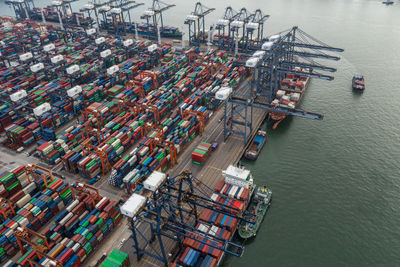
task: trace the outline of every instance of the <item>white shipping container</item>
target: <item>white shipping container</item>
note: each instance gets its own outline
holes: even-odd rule
[[[85,253],[82,258],[81,256],[80,262],[81,260],[81,263],[82,261],[83,263],[86,258],[87,257]]]
[[[108,198],[107,197],[103,197],[96,205],[95,208],[98,209],[104,202],[108,200]]]
[[[28,194],[27,194],[18,201],[17,202],[16,204],[18,208],[21,208],[31,200],[31,196]]]
[[[237,186],[233,186],[231,190],[230,191],[230,197],[233,198],[234,198],[235,195],[239,187]]]
[[[285,91],[283,90],[278,90],[276,94],[276,97],[280,98],[285,95]]]
[[[9,228],[13,230],[15,230],[18,226],[18,224],[17,223],[13,223]]]
[[[200,224],[197,229],[199,229],[199,230],[207,233],[209,230],[208,226],[204,225],[205,224]]]
[[[138,121],[134,121],[130,126],[130,129],[131,127],[134,131],[139,125]]]
[[[78,201],[77,199],[73,201],[66,209],[69,213],[70,212],[79,204],[79,199]]]
[[[299,101],[300,97],[300,93],[293,93],[291,96],[291,100],[296,101],[296,102]]]
[[[147,146],[145,147],[142,149],[141,148],[140,155],[141,157],[145,156],[149,150],[149,149]]]
[[[241,195],[243,194],[244,188],[242,187],[240,187],[239,193],[237,195],[237,199],[240,199]]]
[[[219,229],[217,226],[214,225],[210,227],[212,228],[209,230],[209,234],[214,235],[214,237]]]
[[[137,157],[138,156],[134,155],[128,160],[129,165],[132,166],[137,162]]]
[[[65,246],[69,243],[69,240],[66,236],[60,243]]]
[[[117,152],[116,150],[117,155],[119,155],[123,152],[124,148],[125,147],[121,146],[117,149]]]
[[[27,218],[23,218],[19,223],[20,226],[22,227],[26,227],[27,226],[29,222]]]
[[[121,142],[120,141],[119,139],[118,139],[114,141],[111,145],[114,147],[118,146]]]
[[[9,231],[7,231],[4,235],[5,237],[10,238],[13,234],[14,233],[13,229]],[[14,225],[18,226],[19,225],[15,223]]]
[[[134,170],[133,170],[126,175],[123,179],[123,182],[126,183],[127,183],[133,178],[136,173],[136,169]]]
[[[70,212],[58,223],[63,226],[72,218],[74,214]]]
[[[224,185],[221,190],[220,192],[222,195],[224,191],[228,185],[229,184],[224,184]]]
[[[64,131],[68,133],[71,132],[73,129],[74,131],[74,126],[72,126],[68,128]]]
[[[80,249],[81,245],[78,243],[76,243],[72,248],[72,249],[75,253]]]

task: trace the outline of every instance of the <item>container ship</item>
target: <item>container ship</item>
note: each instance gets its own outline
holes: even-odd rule
[[[139,34],[146,37],[150,39],[157,39],[157,31],[153,24],[138,24],[138,34]],[[166,26],[162,26],[164,27],[160,27],[160,36],[164,38],[181,38],[182,36],[182,32],[176,27]],[[135,26],[133,24],[132,29],[133,34],[135,30]]]
[[[364,76],[360,75],[354,75],[352,79],[352,87],[354,91],[359,92],[363,92],[365,89],[365,83]]]
[[[79,12],[73,12],[66,6],[66,14],[60,12],[60,18],[59,17],[55,8],[51,6],[47,6],[43,8],[34,8],[30,10],[29,15],[30,19],[37,21],[42,21],[44,16],[46,21],[51,22],[59,23],[59,19],[61,18],[64,24],[66,23],[77,26],[89,26],[93,21],[89,18],[84,16],[84,14]],[[20,17],[25,17],[27,14],[19,14]]]
[[[298,107],[307,88],[309,84],[310,78],[306,77],[288,74],[286,78],[282,80],[279,91],[277,90],[275,98],[272,102],[277,108],[281,107],[294,109]],[[288,115],[283,113],[275,112],[269,112],[270,117],[274,122],[273,129],[276,129],[277,127]]]
[[[156,27],[152,24],[142,23],[131,23],[127,22],[123,23],[119,22],[118,27],[124,28],[125,31],[132,34],[135,34],[135,28],[137,24],[138,29],[137,33],[142,36],[152,40],[157,40],[157,31]],[[160,37],[165,38],[180,38],[182,37],[182,33],[179,29],[178,27],[164,26],[160,27],[159,26],[160,33]],[[110,28],[110,34],[114,28],[114,26],[110,26],[112,25],[112,20],[110,20],[106,23],[102,22],[102,28],[107,28],[105,29]],[[106,24],[110,25],[109,27],[105,25]]]
[[[236,208],[243,212],[248,209],[254,194],[256,187],[252,176],[249,170],[230,165],[226,170],[221,172],[225,179],[220,180],[215,187],[214,192],[211,196],[211,199],[217,202],[223,203]],[[219,266],[222,264],[224,257],[222,250],[218,250],[186,237],[183,243],[184,247],[173,264],[172,262],[169,266]],[[239,220],[214,210],[204,209],[199,218],[200,223],[195,228],[227,240],[232,240],[238,228]],[[254,216],[250,215],[248,216],[254,220]]]

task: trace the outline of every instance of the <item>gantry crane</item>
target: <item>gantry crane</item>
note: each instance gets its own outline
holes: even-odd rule
[[[197,117],[199,121],[199,135],[202,136],[203,131],[204,133],[205,125],[205,121],[204,114],[202,112],[190,110],[183,110],[182,113],[182,117],[186,116],[187,115],[193,115]]]
[[[35,8],[34,1],[32,0],[8,0],[4,2],[13,8],[15,13],[15,17],[19,19],[30,19],[33,13],[33,9]]]
[[[245,24],[245,32],[246,32],[244,48],[244,52],[247,53],[247,52],[249,45],[252,47],[258,47],[261,43],[263,40],[264,22],[271,16],[267,15],[264,15],[262,11],[258,8],[255,12],[250,15],[249,20],[247,24]],[[254,32],[256,32],[255,41],[253,38]]]
[[[146,20],[147,22],[147,26],[150,27],[152,26],[154,31],[154,36],[159,36],[158,31],[158,27],[164,28],[164,25],[162,13],[167,10],[171,8],[177,6],[174,4],[168,4],[163,2],[159,0],[152,0],[152,6],[145,11],[141,16],[140,18]]]
[[[158,87],[158,77],[156,72],[155,71],[145,70],[143,71],[142,71],[134,78],[138,80],[143,80],[141,79],[148,77],[152,79],[152,89],[154,89]]]
[[[133,23],[130,12],[131,10],[143,5],[145,4],[143,3],[136,3],[135,1],[131,0],[120,0],[116,2],[118,3],[111,6],[115,9],[116,8],[117,8],[121,10],[121,16],[123,27],[124,25],[123,30],[128,26],[128,30],[130,29],[131,33],[134,30],[132,29]],[[137,30],[136,23],[135,25],[135,31]]]
[[[94,128],[91,123],[90,121],[85,121],[81,130],[83,138],[89,139],[93,136],[95,136],[97,138],[97,142],[99,143],[103,140],[105,139],[104,136],[103,132],[98,128]]]
[[[89,27],[93,27],[93,25],[95,22],[93,18],[92,17],[94,12],[94,16],[96,20],[96,26],[99,27],[100,27],[100,25],[99,23],[97,9],[94,4],[88,3],[84,5],[83,8],[80,9],[80,12],[84,13],[86,12],[89,19]]]
[[[249,21],[251,17],[251,14],[247,9],[243,7],[233,18],[233,20],[230,25],[231,36],[230,34],[231,39],[229,48],[230,48],[232,52],[235,51],[235,55],[237,55],[239,47],[240,44],[245,37],[246,28],[245,26]],[[241,37],[239,36],[240,32],[242,30]]]
[[[97,188],[91,186],[81,182],[74,184],[74,189],[80,192],[84,192],[88,193],[91,197],[94,205],[99,202],[102,198]]]
[[[56,267],[63,267],[63,264],[58,260],[46,254],[50,251],[50,247],[46,237],[28,228],[22,227],[18,227],[14,232],[18,246],[23,254],[26,253],[26,249],[24,248],[23,243],[30,245],[34,252],[38,255],[39,259],[46,258],[54,262]],[[30,235],[39,239],[43,240],[44,244],[34,243]],[[39,264],[32,260],[28,259],[30,266],[39,266]]]
[[[194,10],[191,14],[187,16],[184,22],[184,23],[188,25],[189,41],[190,46],[195,45],[201,45],[199,44],[204,43],[208,40],[206,38],[205,23],[205,16],[209,14],[216,9],[214,8],[209,8],[199,2],[198,1],[195,5],[195,9]]]
[[[148,133],[153,130],[156,129],[156,135],[152,138],[152,142],[150,142],[150,149],[151,153],[154,149],[156,145],[157,146],[167,149],[169,151],[171,168],[173,168],[174,164],[177,164],[177,153],[176,149],[175,144],[164,139],[164,132],[163,128],[159,126],[152,125],[146,126],[145,124],[146,133]]]
[[[32,164],[28,164],[25,169],[25,171],[27,178],[30,184],[31,183],[39,179],[39,177],[36,171],[38,170],[44,172],[41,176],[46,187],[55,180],[54,179],[51,170],[41,167],[37,165]],[[30,178],[32,177],[33,179]]]
[[[225,9],[223,17],[217,21],[216,26],[217,31],[218,29],[218,35],[217,44],[220,50],[221,49],[229,49],[229,42],[231,38],[231,32],[230,30],[231,24],[235,17],[237,13],[232,7],[229,6]]]
[[[98,27],[106,30],[111,33],[122,35],[132,31],[133,24],[130,11],[144,4],[145,3],[138,3],[133,0],[111,0],[100,3],[96,3],[90,4],[85,5],[81,10],[81,12],[86,12],[91,19],[92,14],[94,13]],[[102,22],[99,21],[99,14],[103,16]]]
[[[69,19],[69,13],[72,14],[72,10],[71,3],[79,0],[56,0],[58,1],[53,1],[51,7],[52,7],[56,10],[58,17],[61,29],[64,29],[64,26],[68,27],[72,24],[74,24],[80,26],[80,22],[78,18],[76,17],[72,17],[72,19]],[[76,21],[73,20],[76,19]]]
[[[199,222],[199,214],[204,209],[209,209],[242,221],[254,223],[254,215],[247,212],[220,202],[215,201],[210,198],[213,191],[196,178],[188,171],[184,171],[180,175],[173,177],[167,177],[166,181],[156,190],[151,199],[144,203],[133,216],[131,223],[132,236],[134,243],[135,252],[138,262],[144,255],[158,260],[162,266],[168,266],[169,261],[174,259],[167,256],[166,247],[164,243],[170,240],[176,241],[177,246],[182,249],[182,243],[185,238],[191,239],[213,248],[227,254],[239,257],[243,254],[243,246],[204,231],[196,227]],[[204,226],[211,226],[208,222],[200,221]],[[219,195],[228,201],[229,197]],[[207,240],[200,238],[204,236]]]
[[[151,104],[140,104],[142,105],[138,105],[142,110],[149,111],[153,114],[154,120],[153,122],[155,126],[158,126],[160,121],[160,115],[158,107]]]
[[[45,185],[46,189],[54,180],[51,170],[32,164],[28,164],[25,169],[25,172],[29,183],[36,182],[39,178],[38,174],[36,171],[38,170],[44,172],[41,176]],[[59,192],[59,195],[61,195],[71,187],[67,183],[67,185],[63,190]],[[75,200],[75,194],[74,194],[71,189],[71,192],[73,200]],[[32,181],[31,179],[31,175],[33,179]]]
[[[307,77],[328,80],[334,80],[333,76],[314,71],[319,70],[330,72],[336,72],[335,68],[329,67],[315,61],[311,58],[322,58],[328,60],[339,60],[340,57],[322,52],[323,50],[343,53],[344,49],[332,47],[320,41],[301,30],[297,26],[289,30],[270,37],[268,42],[264,43],[260,48],[264,49],[255,52],[246,62],[247,67],[253,70],[252,78],[250,83],[246,83],[240,88],[231,94],[225,101],[224,134],[225,139],[231,134],[241,135],[246,143],[253,129],[253,108],[264,109],[268,114],[273,113],[288,115],[317,120],[323,120],[323,115],[316,113],[298,109],[279,106],[271,103],[281,85],[282,80],[289,75],[297,77]]]
[[[100,158],[101,166],[103,175],[105,175],[108,171],[112,169],[112,167],[109,161],[109,159],[106,151],[100,147],[96,146],[90,144],[91,140],[92,139],[86,139],[85,141],[81,143],[82,150],[83,154],[83,156],[89,155],[92,151]]]
[[[44,253],[50,250],[50,247],[46,237],[28,228],[24,227],[17,227],[15,231],[14,232],[15,238],[16,236],[17,243],[20,249],[23,254],[26,253],[26,249],[24,248],[23,243],[26,243],[30,245],[33,249],[41,252]],[[34,243],[34,242],[30,236],[30,235],[42,240],[43,240],[44,244]]]
[[[8,219],[10,214],[12,215],[10,216],[15,216],[15,211],[13,207],[13,204],[7,199],[0,197],[0,211],[4,218],[4,220],[6,220]]]

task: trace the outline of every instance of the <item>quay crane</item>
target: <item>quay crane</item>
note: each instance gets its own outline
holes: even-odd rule
[[[242,31],[241,35],[242,34],[241,38],[242,40],[245,36],[246,29],[245,26],[249,21],[251,17],[251,13],[245,8],[242,8],[233,18],[233,20],[230,25],[230,29],[231,33],[230,37],[231,37],[230,47],[229,48],[233,51],[231,52],[235,51],[235,55],[237,55],[239,47],[239,43],[241,42],[239,39],[239,35],[240,31]]]
[[[229,50],[229,42],[231,33],[230,28],[232,26],[230,26],[235,17],[237,13],[232,7],[229,6],[225,9],[223,17],[217,21],[215,29],[216,28],[218,31],[218,40],[216,41],[219,49],[225,49]]]
[[[102,27],[110,33],[121,35],[125,35],[127,32],[132,31],[131,26],[133,26],[130,11],[140,6],[144,5],[144,3],[137,3],[132,0],[120,0],[118,1],[110,1],[102,4],[99,8],[98,13],[103,14],[103,22]]]
[[[271,16],[269,15],[264,15],[262,11],[258,8],[255,12],[250,15],[248,23],[244,25],[245,27],[245,33],[244,39],[245,37],[244,51],[246,54],[249,47],[256,47],[260,45],[260,44],[263,40],[264,22]],[[255,40],[253,39],[253,35],[255,35]]]
[[[159,0],[153,0],[151,8],[148,9],[144,11],[140,18],[146,20],[147,22],[147,27],[151,28],[152,27],[150,26],[154,27],[154,34],[157,38],[159,43],[161,43],[160,36],[159,27],[164,28],[164,25],[162,13],[167,10],[171,8],[177,6],[174,4],[168,4],[163,2]],[[151,26],[151,21],[152,21],[152,25]]]
[[[254,54],[249,55],[245,66],[253,70],[252,80],[222,100],[225,100],[224,135],[225,141],[230,134],[242,135],[245,145],[248,141],[253,128],[253,112],[254,108],[262,109],[268,112],[273,112],[311,119],[318,120],[322,120],[324,115],[294,108],[277,107],[271,103],[282,81],[287,75],[291,75],[322,79],[330,81],[334,79],[333,76],[325,74],[324,72],[336,72],[335,68],[329,67],[317,62],[314,60],[319,58],[337,61],[341,57],[327,54],[322,51],[343,52],[343,49],[330,46],[318,40],[297,27],[294,27],[289,30],[270,37],[268,42],[266,42],[256,51],[248,49]],[[322,72],[316,72],[315,70],[324,71]]]
[[[199,2],[197,2],[194,10],[190,15],[186,16],[185,22],[183,23],[188,25],[189,41],[190,46],[195,45],[199,45],[206,42],[205,20],[205,16],[209,14],[216,9],[214,8],[209,8]]]
[[[232,217],[236,219],[248,222],[254,222],[254,215],[249,213],[213,200],[209,197],[214,191],[196,178],[188,171],[184,171],[180,175],[173,177],[167,177],[165,181],[157,188],[152,197],[145,200],[144,196],[137,195],[144,200],[140,206],[138,205],[130,221],[132,234],[134,251],[138,261],[144,256],[158,260],[164,266],[168,266],[169,261],[173,258],[173,250],[169,256],[165,248],[170,241],[175,241],[180,250],[182,249],[182,243],[185,238],[191,239],[230,255],[238,257],[242,256],[244,250],[243,246],[232,241],[215,236],[195,227],[199,222],[200,211],[206,208]],[[209,223],[201,221],[202,224],[210,227]],[[229,197],[219,195],[224,198],[229,200]],[[200,238],[205,236],[207,240]]]
[[[15,17],[19,19],[30,19],[33,13],[33,9],[35,8],[34,1],[32,0],[8,0],[4,2],[6,3],[6,4],[12,7],[15,13]]]

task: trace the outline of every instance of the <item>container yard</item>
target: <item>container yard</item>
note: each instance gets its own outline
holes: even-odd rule
[[[30,6],[30,1],[19,2],[9,1],[17,18],[1,17],[0,92],[0,128],[2,148],[6,151],[3,162],[21,165],[0,172],[1,219],[0,244],[0,259],[4,266],[156,266],[220,266],[226,255],[241,256],[244,252],[244,245],[233,242],[239,222],[251,223],[255,218],[246,210],[257,186],[249,171],[236,166],[262,123],[269,120],[271,114],[321,120],[324,115],[298,109],[283,102],[300,100],[296,81],[314,78],[333,80],[322,71],[333,72],[337,70],[316,62],[308,63],[298,59],[304,57],[340,60],[338,57],[314,51],[323,50],[339,52],[344,50],[320,43],[297,27],[270,37],[263,37],[263,24],[269,16],[257,9],[253,14],[244,8],[237,12],[228,7],[213,33],[205,31],[204,17],[214,10],[197,3],[194,12],[183,22],[189,26],[189,48],[165,38],[182,38],[178,28],[157,24],[162,12],[175,6],[155,1],[142,17],[147,23],[138,24],[126,19],[124,13],[136,7],[123,2],[111,7],[105,4],[87,5],[78,13],[71,12],[71,3],[65,2],[41,9]],[[312,49],[313,53],[295,50],[295,46]]]

